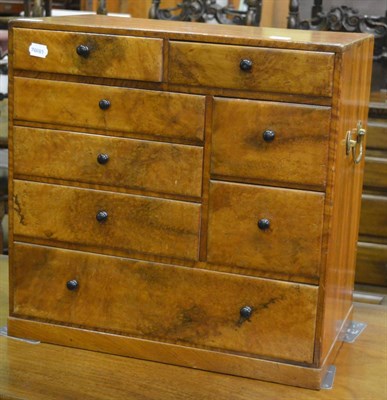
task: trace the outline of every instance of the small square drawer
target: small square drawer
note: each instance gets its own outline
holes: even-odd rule
[[[14,145],[14,176],[32,176],[46,178],[50,178],[102,185],[200,198],[202,186],[202,173],[203,151],[202,147],[150,141],[130,139],[52,130],[20,127],[14,127],[13,141]]]
[[[15,251],[13,276],[14,282],[14,314],[89,328],[97,328],[158,341],[249,355],[276,358],[311,364],[313,357],[318,288],[314,286],[246,277],[209,271],[143,262],[136,262],[128,259],[15,243]]]
[[[294,50],[288,50],[250,47],[246,46],[232,46],[212,44],[199,44],[184,42],[172,42],[170,43],[169,74],[169,82],[174,84],[244,90],[309,95],[327,97],[332,96],[332,87],[334,64],[334,53],[328,53]]]
[[[14,237],[34,238],[41,239],[55,243],[66,243],[112,250],[116,249],[128,253],[146,253],[179,259],[198,260],[198,250],[201,206],[198,204],[158,198],[114,193],[102,191],[15,180],[14,185]]]
[[[81,130],[90,128],[99,130],[104,134],[109,134],[109,130],[115,131],[123,135],[128,135],[132,133],[158,137],[172,138],[176,140],[202,142],[204,131],[205,97],[203,96],[106,86],[15,77],[14,82],[14,119],[20,120],[77,127]]]
[[[213,176],[277,186],[290,185],[322,190],[325,188],[328,162],[328,141],[329,137],[331,109],[327,107],[323,107],[273,102],[215,98],[212,128],[212,149],[211,172]]]
[[[14,69],[97,77],[114,78],[133,80],[161,82],[162,78],[163,41],[161,39],[124,36],[51,31],[47,30],[35,30],[19,28],[14,28]]]
[[[260,272],[266,276],[290,280],[314,283],[318,282],[321,252],[324,199],[324,194],[313,192],[248,185],[216,182],[212,181],[210,187],[209,221],[208,234],[208,261],[215,264],[230,266],[244,273],[260,276]]]

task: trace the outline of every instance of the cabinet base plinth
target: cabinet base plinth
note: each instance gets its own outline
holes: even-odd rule
[[[320,389],[322,378],[325,373],[325,368],[312,368],[226,353],[194,348],[119,335],[114,334],[40,322],[12,317],[8,318],[8,335],[41,341],[47,343],[95,351],[153,361],[238,376],[312,389]]]

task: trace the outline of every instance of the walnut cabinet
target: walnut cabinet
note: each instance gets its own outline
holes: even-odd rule
[[[11,214],[9,334],[15,336],[316,389],[340,347],[342,336],[351,318],[352,293],[363,169],[361,153],[364,143],[373,41],[369,35],[295,31],[115,18],[101,15],[14,21],[10,31],[10,208]]]

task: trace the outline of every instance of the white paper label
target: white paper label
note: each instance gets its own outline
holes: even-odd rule
[[[46,45],[39,44],[35,43],[31,43],[29,50],[30,56],[32,56],[42,58],[46,58],[48,54],[48,49]]]

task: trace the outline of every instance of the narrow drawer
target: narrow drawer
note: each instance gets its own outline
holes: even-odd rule
[[[99,77],[161,82],[162,78],[163,43],[162,39],[132,37],[128,36],[65,32],[17,28],[13,30],[14,38],[14,69]]]
[[[371,157],[365,157],[364,182],[364,189],[368,189],[378,191],[387,192],[387,158]]]
[[[328,153],[328,141],[331,110],[326,107],[295,105],[291,104],[260,101],[238,100],[216,98],[214,103],[211,174],[218,176],[238,178],[248,181],[281,186],[285,184],[299,184],[321,189],[325,188]]]
[[[360,227],[359,231],[360,235],[370,236],[374,237],[376,241],[382,240],[383,242],[387,237],[387,196],[379,196],[373,195],[363,194],[361,208]]]
[[[60,131],[15,127],[13,139],[14,145],[14,175],[32,176],[59,179],[133,189],[174,194],[201,198],[203,148],[199,147],[142,140],[126,139]]]
[[[254,270],[257,276],[261,271],[267,274],[283,274],[289,280],[316,282],[319,272],[322,232],[324,195],[319,193],[229,183],[211,182],[210,194],[208,240],[208,261],[212,263],[232,266],[241,269],[242,273],[244,269]]]
[[[122,194],[15,180],[14,185],[14,236],[43,239],[55,242],[62,242],[80,245],[122,250],[129,252],[149,253],[162,256],[194,260],[198,259],[198,249],[200,214],[200,205],[192,203],[139,196]]]
[[[197,44],[185,42],[172,42],[170,43],[169,62],[169,82],[176,84],[257,91],[310,95],[328,97],[332,95],[332,85],[334,65],[334,53],[329,53],[262,48],[257,48],[245,46],[232,46],[212,44]]]
[[[193,346],[310,363],[313,359],[314,339],[317,303],[317,288],[311,286],[251,278],[208,271],[133,261],[124,259],[29,245],[16,244],[14,262],[14,314],[89,327],[121,332],[144,338]],[[241,317],[241,310],[245,307],[250,307],[252,311],[250,317]],[[67,289],[67,282],[76,280],[70,286],[73,290]]]
[[[14,119],[75,127],[82,129],[87,128],[99,129],[103,133],[109,134],[109,130],[115,131],[122,135],[129,135],[133,133],[151,136],[171,138],[178,140],[203,141],[205,97],[201,96],[123,88],[45,80],[16,77],[14,81]]]
[[[362,242],[359,241],[357,251],[356,278],[356,282],[366,284],[381,286],[387,286],[387,245],[378,244]]]

